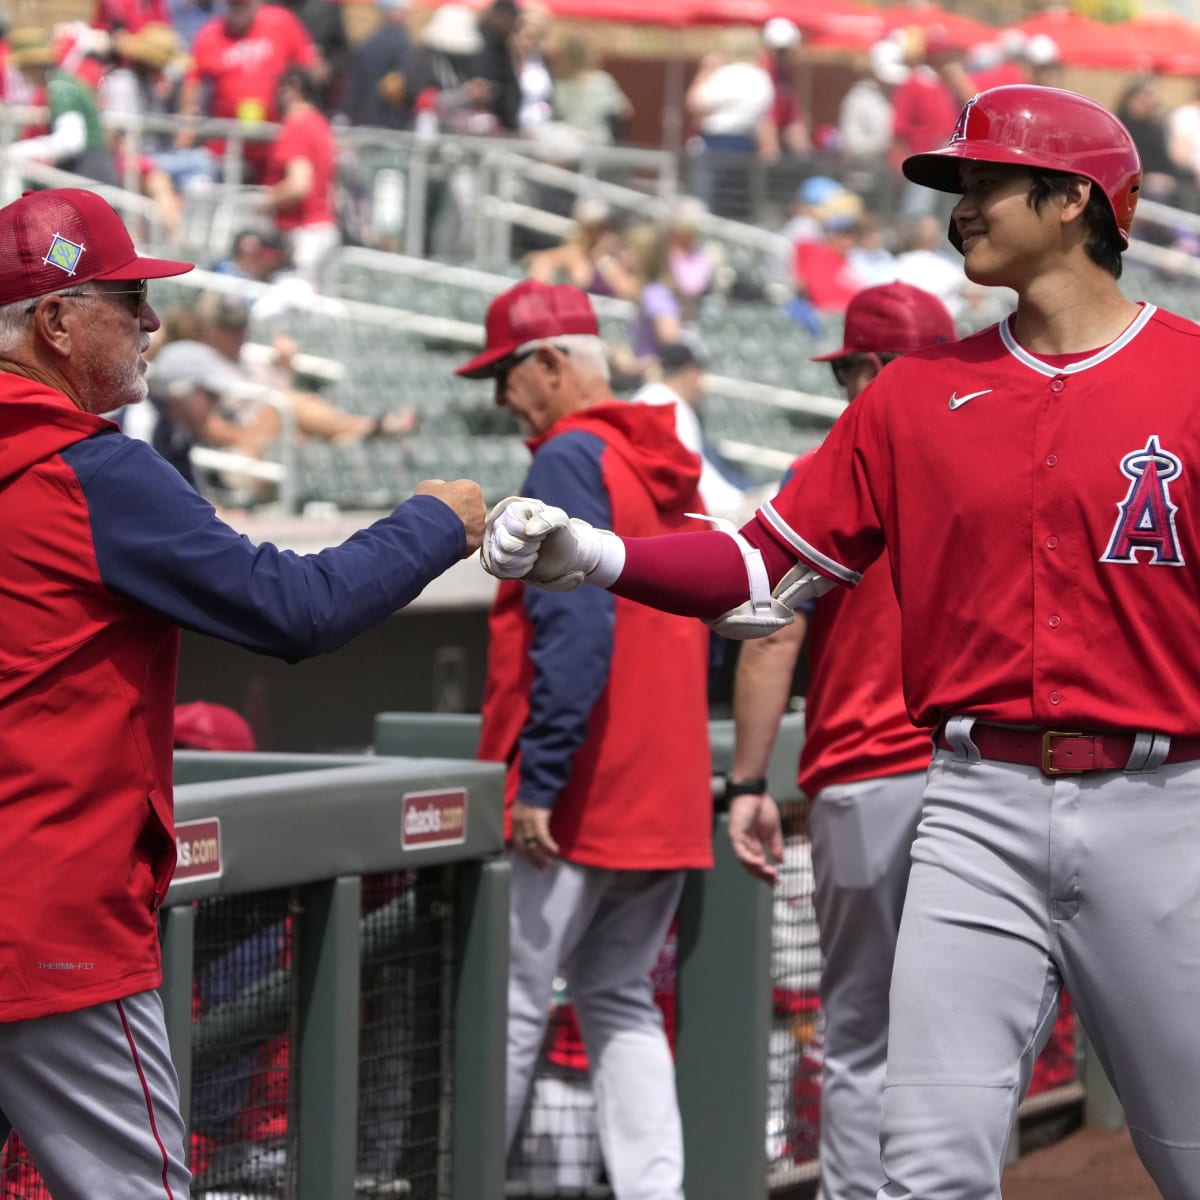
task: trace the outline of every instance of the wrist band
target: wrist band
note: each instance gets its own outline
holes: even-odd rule
[[[725,794],[727,799],[742,795],[759,795],[768,792],[768,784],[766,779],[761,777],[743,780],[726,779]]]

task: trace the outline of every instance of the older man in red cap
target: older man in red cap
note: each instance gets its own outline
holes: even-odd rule
[[[543,1040],[556,975],[565,976],[588,1053],[603,1157],[617,1200],[682,1200],[683,1149],[672,1062],[650,976],[682,892],[685,870],[711,866],[711,795],[706,698],[708,632],[701,626],[589,588],[570,596],[503,581],[492,609],[480,757],[508,763],[506,798],[513,857],[506,1133],[512,1145]],[[589,300],[578,288],[525,281],[499,296],[487,311],[487,347],[457,373],[494,381],[496,403],[510,410],[528,437],[533,458],[524,493],[584,515],[601,526],[647,537],[697,526],[699,460],[679,443],[669,409],[615,402],[609,387],[606,354]]]
[[[779,809],[767,790],[767,766],[781,718],[786,709],[799,652],[807,634],[810,681],[806,697],[806,739],[797,773],[800,790],[811,800],[809,826],[822,959],[820,993],[825,1022],[821,1108],[819,1200],[873,1200],[884,1181],[879,1152],[888,1023],[888,990],[925,778],[932,752],[931,731],[913,726],[904,704],[900,667],[900,614],[885,553],[854,591],[830,592],[807,606],[792,625],[741,648],[735,682],[735,755],[728,788],[731,839],[735,854],[750,873],[774,885],[786,860]],[[910,351],[957,340],[953,319],[938,297],[903,282],[860,290],[847,307],[842,346],[813,360],[829,362],[837,383],[852,402],[890,360]]]
[[[417,495],[341,546],[307,557],[252,543],[225,524],[168,463],[99,414],[145,399],[144,352],[159,320],[147,297],[148,280],[186,273],[192,264],[139,256],[116,211],[91,191],[64,189],[32,192],[0,210],[0,422],[0,725],[0,855],[9,868],[0,876],[0,1142],[17,1130],[56,1200],[183,1200],[190,1187],[178,1094],[163,1018],[157,917],[173,873],[172,734],[180,626],[293,661],[333,649],[383,621],[479,543],[484,515],[479,487],[469,481],[421,483]]]

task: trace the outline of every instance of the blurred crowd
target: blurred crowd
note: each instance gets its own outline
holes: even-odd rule
[[[98,0],[90,23],[2,30],[0,94],[7,103],[46,106],[46,120],[20,128],[9,154],[140,190],[152,199],[168,238],[179,238],[187,196],[237,172],[237,182],[257,186],[262,228],[278,230],[285,262],[314,284],[322,255],[353,231],[337,202],[336,183],[353,165],[339,158],[333,131],[340,127],[543,139],[567,163],[579,148],[625,142],[635,117],[634,104],[600,60],[593,39],[534,0],[495,0],[480,12],[457,2],[409,11],[408,0],[379,0],[371,32],[352,44],[342,4],[327,0]],[[832,177],[862,202],[856,213],[839,201],[822,217],[809,192],[796,192],[788,228],[815,229],[793,219],[812,218],[839,253],[788,266],[799,291],[816,289],[815,306],[824,307],[831,262],[849,256],[856,272],[882,248],[894,253],[922,248],[924,217],[946,218],[945,198],[902,181],[899,161],[943,141],[965,99],[980,90],[1009,82],[1059,82],[1059,52],[1052,39],[1003,29],[992,42],[960,46],[941,25],[899,28],[858,58],[859,73],[838,101],[836,120],[817,123],[812,116],[814,77],[801,30],[787,18],[772,17],[755,36],[725,37],[698,61],[681,100],[688,191],[717,216],[762,216],[747,199],[751,166],[780,167],[779,178]],[[1146,196],[1186,208],[1200,200],[1200,97],[1170,108],[1155,76],[1133,79],[1121,100],[1119,114],[1137,138],[1147,166]],[[278,138],[247,141],[240,154],[225,158],[226,141],[195,122],[202,117],[235,121],[244,132],[266,121],[282,125]],[[430,209],[472,205],[456,174],[427,197]],[[876,256],[867,283],[889,271]]]

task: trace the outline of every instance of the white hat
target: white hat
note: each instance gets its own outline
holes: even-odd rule
[[[871,71],[878,81],[886,86],[897,86],[909,77],[911,70],[906,61],[905,49],[899,41],[889,37],[873,44],[868,51],[868,63]]]
[[[478,27],[478,16],[472,9],[462,4],[451,3],[440,5],[433,13],[424,29],[421,40],[428,49],[447,54],[460,55],[478,54],[483,48],[483,39]]]
[[[800,43],[802,39],[801,31],[795,23],[789,19],[782,17],[773,17],[766,22],[762,30],[762,39],[765,46],[773,50],[787,49]]]
[[[1059,62],[1061,57],[1059,47],[1056,41],[1047,34],[1037,34],[1030,38],[1025,47],[1025,58],[1032,64],[1039,66],[1046,66]]]

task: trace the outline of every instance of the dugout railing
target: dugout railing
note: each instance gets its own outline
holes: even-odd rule
[[[176,811],[179,866],[161,915],[164,976],[162,998],[189,1131],[194,1200],[339,1200],[400,1195],[427,1200],[496,1200],[502,1194],[508,866],[502,855],[500,767],[458,760],[186,752],[176,756]],[[49,1195],[13,1138],[0,1173],[0,1191],[7,1200],[45,1200]]]

